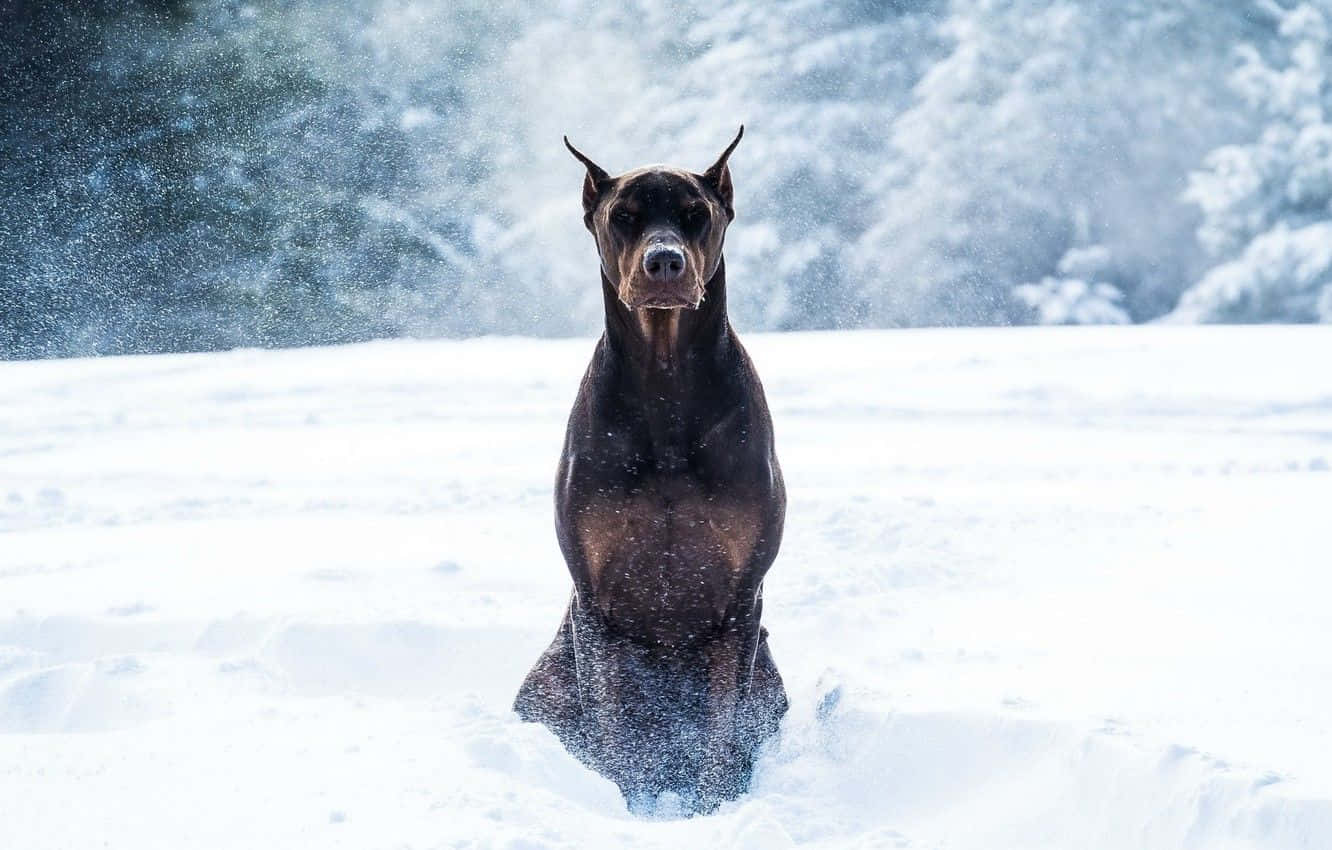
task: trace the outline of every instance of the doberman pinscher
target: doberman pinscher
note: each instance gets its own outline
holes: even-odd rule
[[[747,789],[756,750],[775,731],[788,703],[760,622],[763,580],[779,549],[785,513],[785,493],[765,397],[755,369],[727,320],[723,239],[734,212],[729,160],[744,127],[717,161],[701,174],[653,166],[613,177],[564,140],[586,171],[582,199],[586,223],[599,251],[606,322],[571,413],[556,482],[556,527],[574,588],[558,635],[525,679],[514,705],[521,718],[547,724],[573,753],[618,784],[632,809],[650,805],[663,792],[674,792],[687,810],[709,811]]]

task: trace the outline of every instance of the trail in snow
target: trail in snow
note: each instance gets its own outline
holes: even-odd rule
[[[507,710],[520,679],[554,632],[569,589],[551,525],[551,482],[565,418],[591,342],[512,339],[382,343],[330,349],[0,364],[0,847],[571,847],[1323,848],[1332,845],[1332,674],[1328,518],[1332,495],[1332,338],[1324,328],[1151,328],[917,331],[746,336],[771,400],[790,497],[786,541],[766,587],[765,621],[794,705],[778,740],[761,760],[752,793],[711,818],[647,820],[628,815],[613,785],[578,765],[543,728],[518,723]]]

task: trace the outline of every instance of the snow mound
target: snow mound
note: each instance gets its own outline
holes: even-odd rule
[[[1324,848],[1332,845],[1332,792],[1326,507],[1332,492],[1332,340],[1320,327],[1153,327],[836,333],[745,337],[766,383],[791,498],[785,543],[766,589],[765,619],[793,708],[760,759],[751,792],[711,817],[682,818],[667,798],[645,816],[630,814],[613,785],[572,759],[545,728],[518,722],[509,706],[521,678],[553,634],[569,594],[551,525],[551,479],[568,407],[592,343],[517,339],[382,343],[329,349],[0,364],[0,846],[29,848],[702,847],[749,848]]]

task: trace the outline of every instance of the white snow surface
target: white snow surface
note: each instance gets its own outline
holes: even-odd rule
[[[790,497],[784,546],[766,584],[765,621],[793,706],[746,796],[709,817],[631,816],[613,785],[577,763],[543,727],[518,722],[509,705],[522,677],[554,633],[570,588],[553,532],[551,484],[568,410],[591,348],[590,340],[395,341],[336,348],[0,364],[0,848],[783,848],[1332,848],[1332,470],[1332,332],[1320,327],[1159,327],[856,332],[745,337],[767,387]]]

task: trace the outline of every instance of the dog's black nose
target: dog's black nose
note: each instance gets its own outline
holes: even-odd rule
[[[683,274],[685,267],[685,257],[682,251],[672,246],[658,245],[648,249],[644,256],[643,267],[649,279],[658,283],[666,283],[676,280]]]

